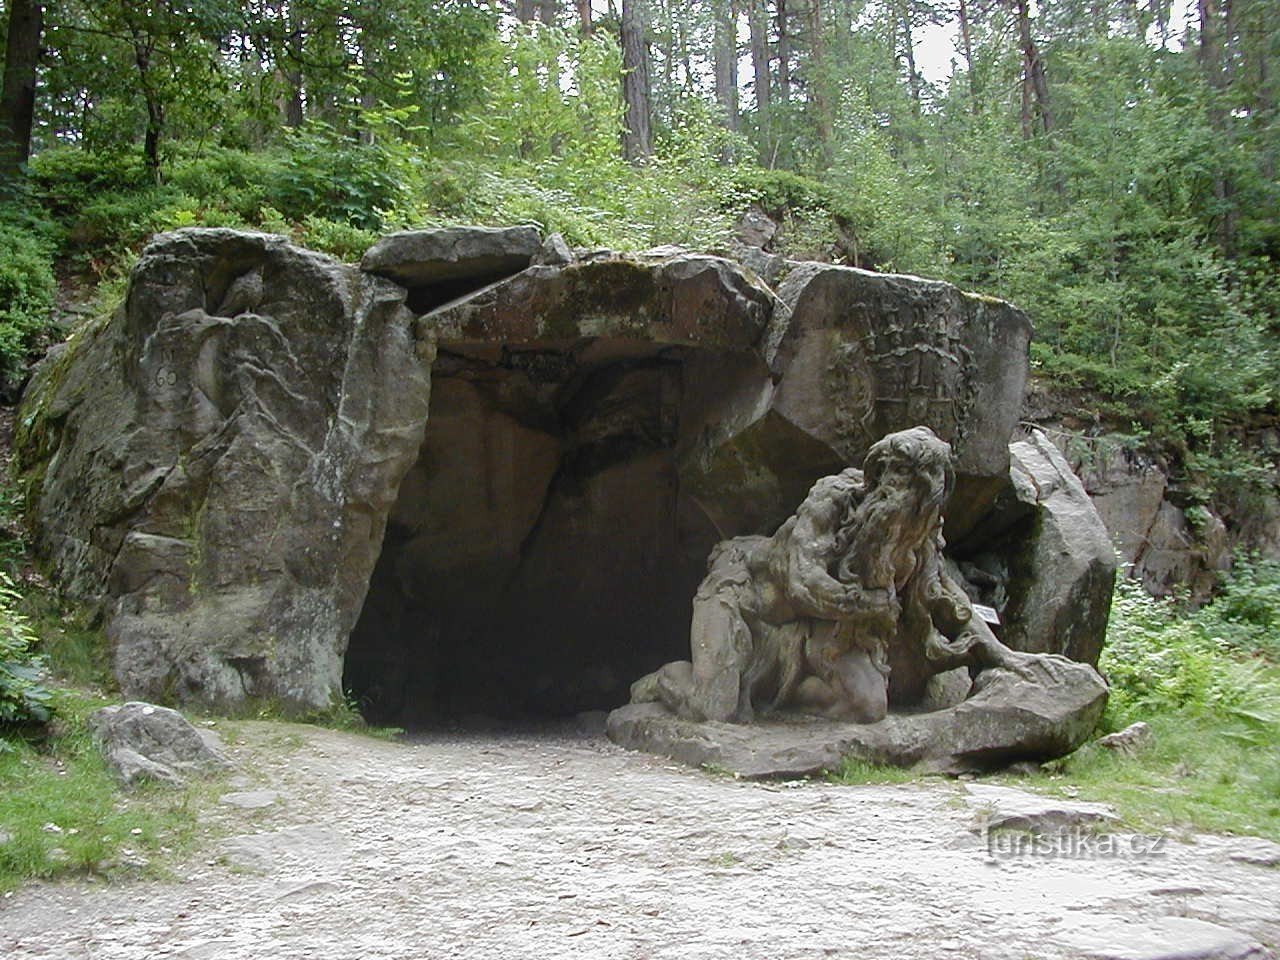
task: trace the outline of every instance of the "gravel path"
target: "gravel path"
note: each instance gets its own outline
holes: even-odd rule
[[[276,802],[251,810],[218,803],[208,816],[232,819],[235,834],[179,867],[174,882],[35,885],[0,904],[0,956],[7,958],[327,958],[733,958],[1038,958],[1097,956],[1262,957],[1280,943],[1280,869],[1234,860],[1249,843],[1220,837],[1169,842],[1162,856],[1139,859],[992,858],[973,827],[975,807],[961,783],[857,787],[738,783],[620,750],[600,738],[576,735],[442,736],[399,745],[315,728],[293,727],[302,745],[282,751],[279,724],[245,724],[235,754],[253,773],[235,786],[276,791]],[[1131,942],[1157,942],[1174,941],[1182,953],[1132,952]]]

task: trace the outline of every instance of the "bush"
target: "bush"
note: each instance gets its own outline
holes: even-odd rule
[[[381,229],[383,213],[399,206],[404,191],[393,158],[377,144],[366,144],[339,133],[327,125],[313,122],[290,136],[289,159],[274,170],[267,183],[266,202],[293,221],[303,221],[308,215],[369,230]]]
[[[47,721],[52,717],[49,705],[52,694],[41,682],[42,663],[33,651],[35,638],[27,620],[17,609],[20,598],[7,574],[0,573],[0,730]],[[0,737],[0,752],[8,746]]]
[[[1107,718],[1109,726],[1118,727],[1159,714],[1205,716],[1236,725],[1232,735],[1252,740],[1274,739],[1280,727],[1280,670],[1264,660],[1239,656],[1225,640],[1205,629],[1205,621],[1219,616],[1217,601],[1195,617],[1184,616],[1172,602],[1149,597],[1136,582],[1125,579],[1117,587],[1101,667],[1112,686]]]
[[[48,244],[30,228],[0,220],[0,380],[8,393],[20,381],[29,354],[36,344],[40,335],[50,327],[56,291],[51,250]]]
[[[135,152],[121,153],[104,153],[67,145],[44,150],[32,157],[29,168],[36,195],[55,217],[73,216],[86,204],[105,193],[142,190],[152,183],[139,156]]]
[[[222,209],[246,221],[256,221],[266,200],[268,182],[279,175],[288,158],[278,150],[251,153],[226,148],[207,148],[199,153],[176,161],[168,182],[183,193],[198,200],[202,206]]]
[[[1219,597],[1196,614],[1195,619],[1202,630],[1244,654],[1260,654],[1274,661],[1280,661],[1280,562],[1252,554],[1238,557]]]

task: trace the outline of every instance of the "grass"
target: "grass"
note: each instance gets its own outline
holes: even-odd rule
[[[163,873],[168,858],[190,846],[198,834],[197,811],[205,794],[217,786],[213,780],[176,788],[150,784],[128,792],[122,791],[93,743],[85,723],[88,714],[108,702],[97,696],[62,689],[57,696],[58,719],[50,736],[36,744],[11,738],[0,743],[11,746],[0,755],[0,891],[12,890],[26,880],[81,876],[115,877]]]
[[[983,781],[1069,798],[1107,803],[1114,807],[1127,826],[1143,831],[1182,834],[1200,832],[1251,835],[1280,841],[1280,750],[1273,741],[1260,743],[1248,739],[1249,730],[1209,717],[1171,715],[1148,718],[1154,736],[1152,744],[1136,756],[1123,756],[1091,743],[1067,757],[1044,765],[1040,772],[1031,775],[993,774]],[[895,784],[924,781],[925,775],[910,770],[849,759],[827,779],[844,785]]]
[[[836,770],[829,772],[827,779],[832,783],[847,785],[897,784],[920,781],[923,775],[906,768],[881,765],[847,756],[842,762],[841,766]]]
[[[1134,757],[1125,757],[1091,743],[1064,759],[1046,765],[1045,772],[1021,778],[1002,777],[997,780],[1057,795],[1110,803],[1128,824],[1140,829],[1181,833],[1195,831],[1253,835],[1280,841],[1280,749],[1274,739],[1258,742],[1247,737],[1248,731],[1211,717],[1168,715],[1151,717],[1148,721],[1154,734],[1153,744]]]

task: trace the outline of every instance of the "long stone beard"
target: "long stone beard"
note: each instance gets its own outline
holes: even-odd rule
[[[899,560],[909,551],[918,551],[930,541],[937,522],[939,506],[931,491],[912,486],[906,488],[881,485],[875,488],[851,512],[842,529],[842,536],[849,537],[837,566],[836,577],[844,583],[858,584],[867,589],[895,589]]]

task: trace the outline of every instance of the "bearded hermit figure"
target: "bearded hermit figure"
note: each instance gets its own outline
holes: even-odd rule
[[[862,470],[852,468],[817,481],[798,510],[772,537],[739,537],[716,545],[708,560],[708,574],[695,596],[691,632],[692,660],[670,663],[632,685],[632,702],[660,702],[687,719],[750,722],[758,711],[788,708],[866,724],[884,719],[890,704],[918,704],[932,675],[960,667],[1016,666],[1020,656],[1001,644],[974,611],[964,591],[943,571],[942,511],[954,482],[951,447],[924,426],[889,435],[870,448]]]

